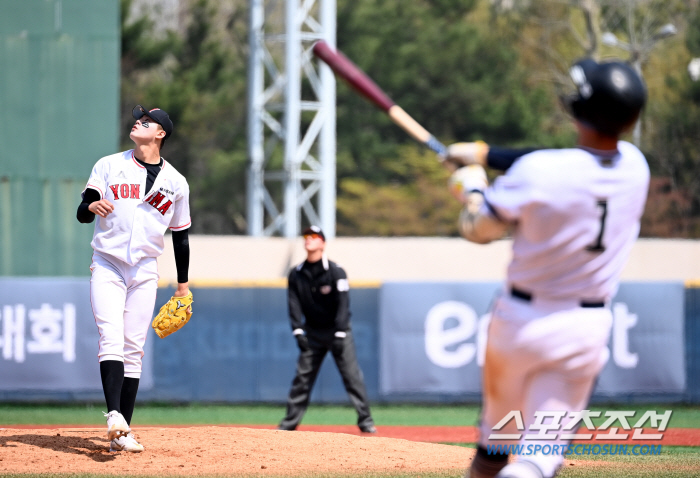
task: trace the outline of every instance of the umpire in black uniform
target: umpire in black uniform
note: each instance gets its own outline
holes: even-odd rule
[[[331,352],[342,378],[347,393],[358,414],[358,427],[364,433],[377,433],[370,412],[363,376],[358,364],[350,326],[349,287],[345,271],[335,263],[328,260],[324,254],[325,237],[319,226],[311,226],[303,231],[307,259],[290,271],[288,279],[288,304],[291,326],[300,350],[295,377],[288,398],[287,413],[277,429],[286,430],[295,430],[307,409],[312,388],[327,352]]]

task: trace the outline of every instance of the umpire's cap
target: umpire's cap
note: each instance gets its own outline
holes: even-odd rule
[[[173,130],[173,123],[166,112],[158,108],[148,109],[140,105],[136,105],[132,111],[132,116],[137,120],[144,116],[144,115],[148,117],[154,122],[161,125],[166,134],[161,143],[161,147],[170,136]]]
[[[325,235],[324,234],[320,227],[315,225],[311,225],[313,226],[308,227],[302,231],[302,236],[311,235],[311,234],[315,234],[319,235],[324,242],[326,241]]]
[[[599,63],[589,58],[577,61],[571,68],[570,74],[577,91],[572,95],[563,98],[563,102],[567,110],[579,121],[606,135],[616,137],[635,122],[646,102],[647,94],[646,87],[640,75],[627,64],[617,61],[603,62]]]

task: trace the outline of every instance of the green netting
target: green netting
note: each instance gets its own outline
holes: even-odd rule
[[[119,2],[115,0],[0,0],[0,171],[0,275],[38,275],[43,276],[84,275],[89,273],[91,226],[79,224],[74,217],[80,196],[92,166],[100,157],[118,151],[119,57]]]

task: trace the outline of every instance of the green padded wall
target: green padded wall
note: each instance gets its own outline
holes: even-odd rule
[[[119,32],[119,0],[0,0],[0,276],[72,276],[89,274],[91,252],[90,243],[93,226],[78,223],[75,216],[81,193],[93,165],[100,157],[117,152],[118,143],[120,30]]]

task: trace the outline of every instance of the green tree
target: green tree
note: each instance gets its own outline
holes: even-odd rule
[[[141,103],[147,106],[157,106],[167,111],[174,122],[174,133],[163,149],[163,156],[187,177],[191,189],[192,233],[245,234],[246,103],[247,2],[240,0],[229,2],[210,0],[191,0],[187,3],[185,27],[181,33],[167,32],[165,37],[159,40],[148,35],[153,25],[152,19],[142,18],[126,25],[131,37],[124,52],[124,63],[137,65],[133,74],[123,76],[123,96],[128,102],[123,113],[127,124],[132,122],[130,112],[133,104]],[[144,53],[140,50],[144,44],[149,45]]]
[[[398,158],[392,163],[395,174],[405,180],[401,182],[395,181],[380,185],[359,177],[347,177],[341,181],[337,205],[338,235],[383,236],[457,236],[457,219],[461,206],[447,191],[446,185],[449,174],[435,159],[434,154],[416,145],[404,145],[397,149]]]
[[[145,100],[147,108],[151,104],[143,97],[142,90],[153,81],[160,82],[160,78],[156,71],[169,55],[173,54],[179,46],[179,39],[175,32],[167,31],[160,37],[154,34],[155,22],[146,15],[136,18],[132,18],[132,13],[133,0],[121,0],[120,4],[121,18],[121,82],[120,109],[121,113],[120,126],[120,138],[127,149],[131,147],[126,134],[133,122],[131,112],[134,106],[140,102]]]
[[[532,81],[514,45],[518,37],[507,29],[494,29],[483,20],[489,16],[486,2],[366,0],[339,0],[338,5],[338,48],[361,67],[399,104],[443,142],[482,139],[502,145],[550,144],[558,139],[550,137],[546,121],[556,107],[543,86]],[[456,212],[459,208],[446,192],[446,172],[440,171],[435,161],[417,152],[415,144],[382,113],[343,85],[338,90],[338,234],[360,234],[419,235],[456,234]],[[427,175],[417,164],[418,158],[439,170]]]
[[[477,2],[433,2],[422,0],[403,2],[392,0],[339,0],[338,5],[338,48],[367,72],[391,97],[435,135],[445,141],[483,138],[494,142],[514,144],[537,141],[542,115],[551,107],[541,87],[529,90],[524,87],[530,84],[527,71],[519,64],[517,52],[502,35],[478,24]],[[382,157],[394,156],[396,146],[409,141],[404,132],[397,128],[383,115],[346,87],[338,87],[338,148],[345,153],[339,160],[340,176],[353,175],[377,181],[396,179],[393,174],[388,175],[380,162]],[[452,5],[460,5],[453,10],[445,10]]]
[[[571,85],[566,70],[574,59],[586,55],[601,59],[618,58],[640,64],[648,89],[648,102],[643,115],[641,147],[646,154],[653,174],[641,232],[643,236],[670,236],[699,237],[700,185],[695,173],[699,159],[695,147],[698,137],[696,125],[699,119],[695,88],[684,71],[694,47],[700,56],[700,21],[697,17],[697,4],[676,0],[650,0],[642,2],[635,0],[544,0],[536,2],[524,0],[513,2],[511,8],[497,10],[494,22],[515,25],[520,33],[519,50],[527,65],[554,85],[552,92],[565,92],[565,85]],[[661,28],[668,23],[675,25],[679,35],[660,41],[658,35]],[[603,44],[602,34],[611,31],[620,42],[617,47]]]
[[[668,179],[650,190],[650,204],[654,205],[653,210],[647,210],[647,228],[649,235],[700,238],[700,176],[696,173],[700,168],[700,153],[697,148],[700,143],[700,82],[692,81],[685,69],[691,58],[700,56],[700,44],[697,33],[700,29],[700,10],[696,9],[684,29],[688,34],[683,42],[677,42],[685,47],[676,54],[675,68],[664,69],[665,87],[668,92],[662,100],[652,104],[655,127],[652,131],[648,156],[653,173]]]
[[[653,172],[671,177],[666,189],[680,198],[674,207],[680,218],[700,210],[700,192],[694,181],[698,115],[697,88],[683,73],[691,52],[698,57],[700,21],[694,20],[687,30],[677,12],[697,12],[682,0],[637,2],[634,15],[622,15],[620,8],[633,0],[594,0],[501,2],[485,0],[338,0],[338,47],[373,78],[402,107],[442,141],[483,139],[494,144],[517,146],[528,145],[561,146],[572,144],[575,132],[558,104],[558,86],[568,81],[566,71],[571,60],[591,51],[604,57],[622,53],[600,44],[600,34],[609,30],[628,40],[633,24],[653,32],[657,22],[675,21],[680,35],[654,51],[644,72],[651,92],[646,117],[648,152]],[[244,233],[246,229],[245,208],[248,27],[248,3],[244,0],[181,0],[185,17],[179,31],[157,31],[152,18],[130,18],[131,0],[122,0],[122,133],[132,124],[131,109],[136,103],[167,109],[175,123],[175,132],[162,154],[189,178],[194,233]],[[340,82],[337,101],[338,233],[344,235],[455,235],[458,205],[446,193],[447,172],[384,115]],[[666,212],[658,212],[644,230],[660,231]],[[497,10],[498,5],[516,5],[509,10]],[[123,134],[123,146],[130,147],[128,136]],[[687,31],[687,47],[681,40]]]

